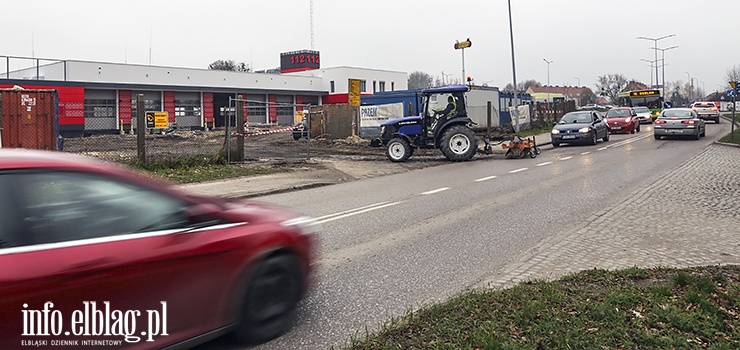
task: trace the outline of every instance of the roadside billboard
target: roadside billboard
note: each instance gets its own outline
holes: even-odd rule
[[[404,106],[402,102],[397,103],[379,105],[361,106],[359,107],[360,119],[360,138],[375,138],[380,136],[380,125],[390,120],[403,117],[404,113]]]

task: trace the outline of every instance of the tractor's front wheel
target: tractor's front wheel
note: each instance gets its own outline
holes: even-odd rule
[[[449,161],[466,161],[472,159],[477,150],[477,142],[474,131],[462,125],[454,125],[447,129],[443,134],[441,145],[441,151]]]
[[[387,147],[386,154],[389,160],[393,162],[404,162],[412,155],[413,151],[408,141],[403,138],[397,137],[390,140]]]

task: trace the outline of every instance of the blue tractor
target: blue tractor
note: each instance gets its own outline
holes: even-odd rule
[[[380,138],[371,141],[371,146],[378,147],[387,146],[386,154],[389,160],[396,162],[406,161],[413,153],[414,149],[440,149],[446,158],[451,161],[466,161],[471,159],[477,151],[478,143],[475,132],[470,127],[475,123],[467,116],[465,94],[469,88],[464,85],[454,85],[445,87],[433,88],[422,90],[423,107],[419,116],[408,117],[392,120],[382,124]]]

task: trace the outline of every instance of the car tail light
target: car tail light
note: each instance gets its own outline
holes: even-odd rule
[[[664,120],[657,120],[656,119],[655,124],[666,124],[666,121]]]
[[[718,109],[715,107],[713,107],[709,110],[715,111]]]
[[[685,120],[680,123],[684,124],[696,124],[695,120]]]

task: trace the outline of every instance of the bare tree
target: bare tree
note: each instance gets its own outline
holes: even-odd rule
[[[667,101],[671,101],[672,105],[677,107],[682,106],[688,105],[688,101],[689,99],[686,93],[687,91],[684,87],[681,81],[676,81],[672,82],[666,82],[666,95],[665,97]]]
[[[608,98],[613,102],[617,101],[617,97],[618,93],[623,91],[627,86],[629,82],[623,75],[618,73],[616,74],[610,74],[603,76],[599,76],[596,84],[597,90],[599,94]]]
[[[237,63],[232,60],[217,60],[208,65],[208,69],[215,70],[220,70],[242,72],[248,72],[252,71],[250,66],[243,62]]]
[[[584,106],[584,105],[596,103],[597,97],[590,89],[584,89],[584,92],[580,95],[579,102],[579,106]]]
[[[438,87],[445,86],[462,84],[458,78],[447,78],[447,80],[443,81],[440,76],[438,76],[434,78],[434,79],[433,87]]]
[[[539,82],[533,79],[530,79],[525,81],[517,83],[517,90],[522,92],[526,91],[529,87],[534,86],[541,86],[543,85]],[[504,87],[503,91],[513,91],[513,84],[509,83]]]
[[[432,86],[434,79],[431,75],[420,71],[415,71],[410,73],[408,79],[408,89],[413,90],[420,89],[424,89]]]
[[[731,68],[728,69],[725,78],[729,83],[731,81],[740,82],[740,66],[736,65]]]

